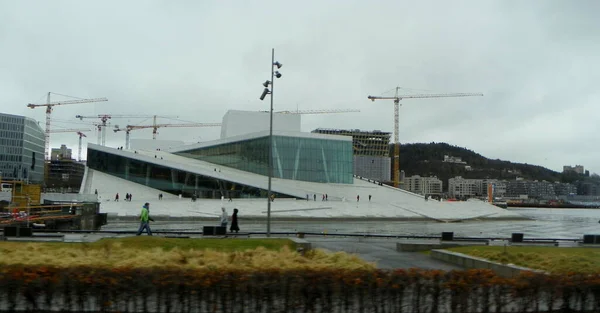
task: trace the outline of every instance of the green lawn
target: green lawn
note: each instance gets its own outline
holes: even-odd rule
[[[530,268],[542,270],[555,273],[576,272],[595,273],[600,273],[600,249],[594,248],[570,248],[548,247],[540,247],[506,246],[474,246],[470,247],[459,247],[447,249],[448,250],[483,258],[496,262],[504,264],[513,264]]]

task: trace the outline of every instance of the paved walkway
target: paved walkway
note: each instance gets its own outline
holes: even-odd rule
[[[419,252],[400,252],[396,251],[396,240],[390,239],[343,238],[323,238],[310,236],[305,239],[311,242],[313,248],[320,248],[332,251],[343,251],[349,253],[356,254],[366,261],[377,263],[378,268],[385,269],[390,269],[401,268],[406,269],[411,268],[436,269],[448,271],[453,270],[462,270],[462,268],[433,259],[427,255]]]

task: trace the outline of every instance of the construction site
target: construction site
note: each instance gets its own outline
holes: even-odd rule
[[[362,131],[358,129],[351,130],[333,129],[319,128],[312,131],[312,133],[327,134],[333,135],[348,136],[352,137],[354,169],[354,175],[386,183],[390,181],[391,169],[391,164],[389,154],[389,146],[391,133],[379,130],[369,131]]]

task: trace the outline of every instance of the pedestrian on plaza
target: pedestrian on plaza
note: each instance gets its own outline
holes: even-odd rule
[[[325,201],[328,201],[328,194],[325,194]]]
[[[113,200],[118,202],[119,200],[119,194],[117,193],[115,197],[115,200]]]
[[[240,229],[239,230],[238,221],[238,212],[239,212],[237,208],[234,208],[234,210],[233,214],[231,218],[231,224],[230,231],[238,233]]]
[[[368,196],[369,201],[370,203],[372,196],[371,195]]]
[[[225,207],[222,207],[222,213],[220,219],[221,227],[227,227],[228,221],[228,216]]]
[[[314,194],[313,197],[314,201],[316,201],[316,194]]]
[[[132,195],[130,192],[129,197],[129,201],[130,203],[132,199]]]
[[[357,194],[357,202],[359,202],[360,198],[359,194],[358,196]]]
[[[155,221],[150,217],[149,213],[149,209],[150,205],[147,201],[143,206],[141,211],[140,218],[140,226],[137,233],[137,236],[141,235],[141,234],[144,230],[145,229],[146,230],[148,235],[152,237],[152,233],[149,225],[149,221]]]

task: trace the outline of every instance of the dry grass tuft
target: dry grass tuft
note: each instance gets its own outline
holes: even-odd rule
[[[365,262],[356,256],[340,252],[334,253],[327,253],[321,250],[308,251],[304,256],[293,250],[293,242],[285,239],[198,239],[183,239],[151,237],[136,237],[130,238],[103,240],[90,244],[54,243],[26,243],[4,242],[0,243],[0,265],[42,265],[62,267],[87,266],[110,268],[130,267],[137,268],[149,268],[160,267],[194,269],[281,269],[358,269],[371,270],[375,268],[374,264]]]

